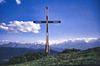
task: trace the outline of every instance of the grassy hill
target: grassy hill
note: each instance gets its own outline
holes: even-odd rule
[[[96,65],[100,65],[100,47],[95,47],[97,48],[92,48],[87,50],[83,50],[75,52],[65,53],[61,53],[54,55],[50,55],[36,60],[25,62],[24,63],[9,65],[12,66],[59,66],[74,65],[91,65],[95,66]]]
[[[0,64],[7,62],[8,60],[14,56],[15,56],[28,53],[33,52],[39,52],[37,51],[45,52],[45,49],[39,49],[25,48],[21,48],[7,47],[0,47]],[[57,54],[59,52],[51,50],[49,51],[51,52],[50,55]]]

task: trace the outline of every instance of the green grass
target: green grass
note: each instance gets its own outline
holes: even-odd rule
[[[18,64],[8,65],[11,66],[64,66],[69,65],[67,66],[72,65],[94,65],[92,66],[99,65],[100,66],[100,47],[95,47],[97,48],[94,48],[86,50],[82,50],[77,52],[68,53],[64,53],[53,55],[49,55],[51,56],[44,57],[40,59],[26,62]]]

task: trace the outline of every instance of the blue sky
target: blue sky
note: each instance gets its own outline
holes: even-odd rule
[[[9,22],[16,22],[14,21],[21,22],[26,22],[30,21],[30,22],[38,20],[46,20],[46,18],[45,7],[48,6],[49,10],[49,20],[61,20],[61,24],[49,24],[49,39],[52,40],[68,39],[73,38],[100,38],[100,0],[0,0],[0,25],[2,25],[2,23],[5,23],[6,25],[7,28],[9,24],[11,23]],[[35,24],[34,23],[34,28],[31,27],[34,32],[30,31],[23,32],[24,28],[23,30],[16,33],[14,31],[10,32],[9,31],[4,29],[0,27],[0,40],[20,41],[32,42],[40,40],[45,40],[46,34],[46,25],[44,24],[40,24],[40,28]],[[16,30],[15,26],[14,29]],[[18,27],[17,25],[16,27]]]

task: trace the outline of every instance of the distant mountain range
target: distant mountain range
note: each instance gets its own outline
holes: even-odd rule
[[[8,42],[10,43],[0,45],[0,47],[8,47],[21,48],[26,48],[39,49],[45,49],[45,45],[43,44],[37,44],[31,43],[33,44],[27,43],[23,44],[14,42]],[[50,47],[51,50],[60,51],[64,50],[60,48]]]
[[[61,52],[62,51],[65,49],[75,48],[78,49],[84,50],[90,48],[96,47],[100,46],[100,38],[99,38],[95,40],[91,40],[87,42],[83,39],[81,40],[73,40],[75,41],[70,40],[66,41],[56,44],[57,43],[50,45],[50,49],[53,50]],[[1,45],[0,46],[1,47],[8,47],[21,48],[26,48],[39,49],[45,49],[45,44],[36,42],[34,43],[23,43],[25,44],[14,42],[7,42],[9,43],[5,43]]]
[[[45,47],[45,45],[40,44],[36,44],[32,43],[34,44],[26,43],[25,44],[14,42],[8,42],[10,43],[0,45],[0,47],[9,47],[22,48],[27,48],[40,49],[44,49]]]
[[[100,39],[96,39],[98,40],[92,40],[88,42],[87,42],[84,40],[75,40],[74,42],[70,40],[69,41],[57,44],[51,45],[51,47],[56,48],[60,48],[65,49],[69,48],[67,49],[74,48],[84,50],[90,48],[96,47],[100,47]]]

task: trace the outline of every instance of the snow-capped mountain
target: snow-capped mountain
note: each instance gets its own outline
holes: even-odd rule
[[[61,51],[65,49],[72,48],[82,49],[82,50],[94,47],[100,46],[100,38],[96,39],[90,39],[92,40],[88,39],[83,39],[85,38],[81,39],[76,39],[70,40],[72,39],[66,40],[57,41],[53,41],[51,42],[50,40],[50,49],[58,51]],[[43,41],[44,42],[40,41],[42,42],[27,43],[22,43],[14,42],[10,42],[5,44],[5,43],[1,45],[0,46],[1,47],[14,47],[27,48],[40,49],[45,49],[45,42]]]

